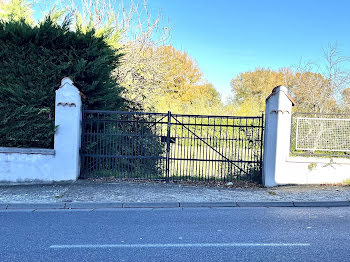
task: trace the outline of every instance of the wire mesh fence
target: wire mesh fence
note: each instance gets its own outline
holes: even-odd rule
[[[326,114],[304,113],[294,113],[292,117],[291,148],[291,152],[298,155],[338,156],[346,157],[350,157],[350,115],[342,114]]]

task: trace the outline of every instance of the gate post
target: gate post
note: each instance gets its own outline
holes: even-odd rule
[[[273,89],[271,94],[266,98],[265,119],[264,151],[263,162],[263,184],[267,187],[279,185],[279,174],[285,172],[284,167],[285,161],[289,154],[291,127],[291,121],[292,107],[295,103],[293,99],[289,94],[287,88],[283,86],[278,86]]]
[[[60,179],[57,180],[75,180],[78,178],[80,171],[80,155],[79,155],[81,136],[81,130],[82,104],[79,91],[73,84],[73,82],[70,78],[66,77],[62,79],[60,88],[56,90],[55,113],[55,125],[57,129],[54,138],[54,147],[56,155],[55,158],[55,172]]]

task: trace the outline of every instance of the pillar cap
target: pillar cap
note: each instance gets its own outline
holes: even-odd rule
[[[61,81],[61,86],[59,87],[63,87],[66,83],[67,84],[73,85],[73,81],[68,77],[64,77]]]
[[[291,102],[293,107],[294,106],[296,105],[295,101],[290,95],[288,91],[287,87],[283,86],[284,85],[281,85],[274,87],[271,93],[266,99],[266,101],[270,99],[270,97],[271,97],[278,93],[278,91],[280,91],[284,93]]]

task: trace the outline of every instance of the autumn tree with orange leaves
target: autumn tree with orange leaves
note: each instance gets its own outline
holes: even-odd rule
[[[258,68],[252,71],[241,73],[231,81],[231,85],[234,97],[232,102],[236,108],[235,113],[245,115],[254,114],[258,114],[264,111],[265,105],[265,99],[270,93],[275,86],[282,85],[288,87],[296,102],[296,106],[294,107],[294,111],[304,112],[325,113],[345,112],[350,102],[349,88],[350,84],[350,70],[346,67],[350,61],[348,57],[342,56],[336,44],[327,47],[324,51],[324,61],[323,66],[315,63],[305,63],[293,68],[284,68],[277,70],[273,70],[266,68]]]

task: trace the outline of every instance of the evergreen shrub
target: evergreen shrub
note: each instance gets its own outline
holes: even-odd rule
[[[126,101],[120,97],[122,89],[113,78],[111,72],[117,67],[120,57],[115,50],[106,44],[104,36],[96,37],[94,30],[85,32],[81,30],[71,31],[69,23],[57,24],[48,18],[37,26],[32,26],[23,21],[0,21],[0,146],[17,147],[30,147],[53,148],[53,136],[56,128],[54,124],[55,90],[59,87],[61,79],[67,76],[71,77],[75,84],[84,95],[83,107],[87,109],[112,110],[122,110],[126,108]]]

